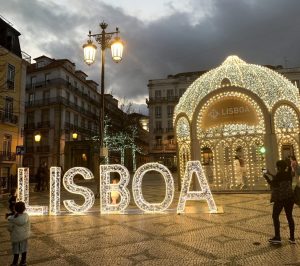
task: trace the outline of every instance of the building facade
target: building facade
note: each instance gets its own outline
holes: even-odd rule
[[[7,22],[0,18],[0,101],[0,178],[1,190],[8,190],[12,181],[14,186],[16,183],[16,175],[17,167],[22,164],[23,144],[24,107],[24,100],[26,77],[26,69],[28,62],[23,59],[19,41],[20,33]],[[18,146],[18,153],[16,152]]]
[[[175,133],[173,127],[173,117],[174,109],[180,98],[190,84],[204,72],[189,72],[187,73],[181,73],[174,75],[170,75],[165,79],[159,79],[149,80],[148,87],[149,97],[146,101],[149,111],[149,133],[150,137],[149,148],[149,155],[153,161],[159,162],[176,171],[177,161],[175,137]]]
[[[52,59],[46,56],[42,56],[35,59],[35,63],[31,64],[28,69],[27,74],[25,104],[26,113],[24,131],[25,129],[25,143],[26,153],[24,156],[23,165],[29,167],[32,175],[36,172],[39,165],[45,163],[49,166],[61,166],[64,170],[65,158],[65,143],[71,141],[79,141],[89,139],[98,134],[99,122],[99,108],[100,96],[97,90],[97,83],[87,79],[87,75],[83,72],[75,69],[75,64],[67,59]],[[37,143],[35,139],[35,135],[40,135],[40,139]],[[84,161],[88,159],[83,156],[80,158]]]

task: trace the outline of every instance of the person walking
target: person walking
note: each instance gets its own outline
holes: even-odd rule
[[[21,260],[19,265],[24,266],[26,265],[26,258],[28,247],[28,239],[30,235],[30,224],[29,217],[27,213],[24,213],[25,209],[25,203],[20,201],[15,204],[15,208],[16,214],[8,217],[8,230],[10,233],[11,240],[12,244],[12,249],[13,255],[14,255],[12,264],[13,266],[18,265],[19,255],[20,253],[21,255]]]
[[[244,188],[243,175],[243,169],[241,165],[241,162],[239,156],[236,155],[234,159],[234,173],[236,181],[236,184],[239,189],[243,189]]]
[[[292,212],[293,212],[294,200],[292,185],[292,180],[291,167],[287,164],[285,160],[280,160],[276,162],[277,171],[276,175],[271,175],[268,170],[263,176],[271,187],[271,202],[273,202],[273,208],[272,217],[274,226],[275,236],[268,241],[272,244],[281,244],[280,226],[280,222],[279,217],[283,208],[288,222],[290,234],[289,241],[291,244],[295,244],[295,238],[294,234],[295,230],[295,225]]]

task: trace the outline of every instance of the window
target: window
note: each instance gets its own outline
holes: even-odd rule
[[[300,88],[300,81],[298,80],[292,80],[292,82],[296,87]]]
[[[174,145],[175,143],[174,136],[168,136],[168,141],[170,145]]]
[[[172,99],[174,95],[173,92],[173,90],[167,90],[167,99]]]
[[[156,121],[156,130],[160,131],[162,128],[162,122],[160,121]]]
[[[174,130],[173,129],[173,121],[172,120],[168,120],[168,131]]]
[[[155,98],[160,97],[161,97],[161,91],[159,90],[155,90]]]
[[[66,92],[66,97],[68,103],[70,100],[70,93],[68,92]]]
[[[11,151],[12,140],[12,136],[7,134],[5,134],[3,140],[3,154],[6,155],[10,155]]]
[[[92,128],[92,122],[90,121],[88,121],[88,129],[91,130]]]
[[[35,88],[36,82],[36,77],[34,76],[32,77],[31,78],[31,88]]]
[[[8,64],[7,82],[7,89],[12,90],[14,89],[15,73],[15,67],[12,65]]]
[[[162,143],[162,137],[160,136],[156,136],[156,145],[161,145]]]
[[[27,123],[28,125],[33,124],[34,124],[34,114],[36,113],[32,112],[26,112],[27,116]]]
[[[81,127],[84,128],[85,128],[85,119],[83,117],[81,120]]]
[[[34,93],[30,93],[29,96],[29,105],[32,105],[34,103],[35,99],[35,94]]]
[[[74,81],[74,84],[75,88],[79,88],[78,87],[77,81]]]
[[[44,91],[43,92],[43,100],[44,104],[45,104],[49,103],[50,95],[50,91],[48,90]]]
[[[41,122],[48,122],[49,120],[49,109],[43,109],[41,113]]]
[[[6,97],[5,100],[5,119],[11,120],[11,119],[13,115],[13,98],[9,97]]]
[[[65,121],[66,123],[70,123],[70,113],[71,112],[67,111],[65,113]]]
[[[77,126],[78,126],[78,115],[74,115],[74,125]]]
[[[49,82],[50,80],[50,73],[45,73],[45,83]]]
[[[70,79],[68,75],[66,75],[66,79],[68,84],[70,84]]]
[[[45,61],[41,61],[37,62],[37,68],[40,68],[45,66]]]
[[[167,113],[169,118],[173,116],[173,112],[174,108],[173,106],[167,106]]]
[[[186,89],[179,89],[179,96],[182,96],[184,94],[185,90]]]
[[[157,118],[161,118],[161,106],[156,106],[155,109],[155,117]]]
[[[78,103],[78,99],[75,95],[74,97],[74,104],[77,105]]]

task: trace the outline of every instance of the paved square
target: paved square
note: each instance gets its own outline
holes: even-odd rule
[[[273,227],[271,217],[272,206],[269,202],[269,194],[214,194],[217,206],[222,206],[224,213],[217,214],[199,213],[189,213],[177,215],[175,211],[178,202],[178,193],[177,191],[174,200],[170,209],[175,210],[164,214],[101,215],[99,211],[99,198],[89,214],[77,216],[65,213],[59,216],[31,216],[32,234],[29,242],[28,265],[300,265],[300,240],[299,236],[300,208],[295,205],[294,216],[296,224],[296,245],[290,245],[287,240],[289,235],[287,223],[284,214],[280,217],[283,242],[281,246],[273,246],[268,243],[267,239],[273,236]],[[9,265],[11,261],[11,247],[4,217],[6,210],[6,197],[0,200],[1,207],[0,234],[0,265]],[[158,184],[150,184],[145,180],[143,191],[146,200],[162,199],[163,187]],[[48,192],[30,193],[30,204],[48,204]],[[76,196],[63,191],[61,199],[74,199],[78,202]],[[190,202],[189,206],[206,207],[206,202]],[[138,209],[132,201],[129,209]]]

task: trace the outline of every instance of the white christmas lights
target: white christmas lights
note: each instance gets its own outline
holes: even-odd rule
[[[203,98],[211,92],[222,87],[222,82],[225,78],[229,80],[231,85],[237,87],[244,88],[251,91],[256,94],[259,98],[263,100],[269,110],[280,100],[286,100],[295,103],[298,107],[300,104],[300,99],[298,89],[287,79],[282,75],[268,68],[261,66],[247,63],[236,56],[229,56],[223,63],[222,65],[205,73],[192,84],[190,86],[182,96],[174,111],[174,119],[181,113],[185,113],[191,121],[196,108],[201,99]]]
[[[130,193],[127,188],[128,182],[129,184],[130,175],[126,167],[122,165],[118,164],[112,164],[108,165],[100,165],[100,189],[101,193],[100,208],[101,213],[122,213],[126,209],[129,204],[130,200]],[[117,191],[120,195],[120,202],[116,204],[111,204],[110,201],[111,192]],[[120,181],[116,184],[111,184],[110,179],[110,173],[118,173],[120,177]]]
[[[70,169],[64,174],[63,180],[63,184],[66,190],[74,194],[78,194],[83,196],[85,201],[84,202],[81,206],[77,204],[76,204],[74,200],[65,200],[63,201],[65,208],[69,211],[73,213],[77,213],[79,214],[87,211],[93,206],[95,199],[95,198],[94,194],[92,190],[86,187],[79,186],[74,183],[74,176],[79,175],[81,175],[84,179],[89,180],[94,178],[93,174],[92,173],[89,169],[82,167],[74,167]]]
[[[132,187],[132,191],[135,203],[142,211],[151,213],[156,212],[163,212],[169,207],[172,202],[174,195],[174,181],[172,175],[166,166],[158,163],[148,163],[139,167],[136,172],[133,178]],[[143,196],[142,191],[142,181],[145,174],[150,171],[154,171],[159,172],[163,176],[165,183],[166,187],[166,191],[164,200],[160,203],[151,203],[147,202]]]
[[[59,167],[50,167],[50,206],[49,211],[50,215],[58,215],[60,212],[60,192],[61,186],[60,188],[61,180],[61,168]]]
[[[27,213],[31,215],[43,215],[47,213],[48,211],[48,207],[46,206],[39,206],[41,205],[31,206],[29,204],[29,168],[25,168],[21,167],[23,168],[18,168],[18,184],[17,195],[18,201],[23,201],[25,204]]]
[[[206,178],[200,162],[201,161],[189,161],[186,166],[186,169],[182,184],[182,186],[177,209],[177,213],[183,213],[185,208],[186,201],[189,200],[206,200],[210,211],[211,213],[215,213],[217,212],[217,208]],[[190,186],[191,184],[193,173],[195,174],[199,182],[201,189],[201,191],[189,191]]]

